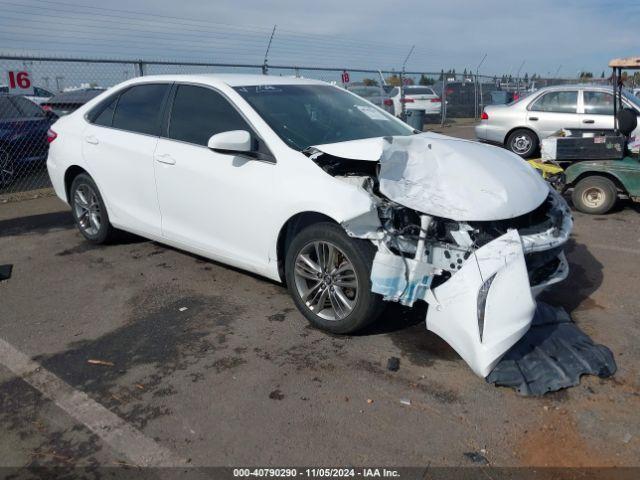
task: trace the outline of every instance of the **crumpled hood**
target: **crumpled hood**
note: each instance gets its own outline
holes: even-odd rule
[[[355,160],[380,161],[379,181],[381,193],[398,203],[423,213],[459,221],[486,221],[512,218],[532,211],[542,203],[549,193],[549,188],[541,177],[521,158],[501,148],[432,133],[425,133],[417,135],[368,139],[313,146],[318,150],[333,156]]]

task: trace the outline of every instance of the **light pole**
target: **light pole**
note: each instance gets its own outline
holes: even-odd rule
[[[479,111],[478,98],[478,88],[480,91],[480,104],[484,103],[483,102],[482,95],[482,89],[479,83],[479,69],[484,62],[487,56],[486,52],[477,66],[475,80],[476,78],[475,87],[475,106],[474,111],[475,117],[477,120]]]
[[[519,68],[518,67],[516,82],[517,82],[516,87],[516,91],[519,95],[520,81],[520,73],[526,61],[527,60],[523,60]]]

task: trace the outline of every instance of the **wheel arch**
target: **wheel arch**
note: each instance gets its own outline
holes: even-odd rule
[[[507,147],[507,142],[512,133],[518,130],[526,130],[530,132],[536,136],[540,145],[541,139],[539,135],[535,130],[530,127],[526,126],[518,126],[509,130],[506,134],[502,142],[505,147]]]
[[[288,248],[292,240],[298,232],[313,224],[323,222],[330,222],[340,225],[334,218],[322,213],[314,211],[305,211],[296,214],[289,218],[281,227],[278,234],[276,246],[276,252],[278,273],[282,282],[286,284],[285,271],[285,260]]]
[[[623,183],[619,177],[614,174],[610,172],[601,171],[597,170],[587,170],[589,171],[584,171],[578,174],[570,180],[567,180],[566,188],[573,188],[582,180],[589,177],[603,177],[608,179],[612,181],[618,190],[626,194],[628,193]]]
[[[77,165],[71,165],[66,169],[64,176],[64,185],[66,198],[67,202],[71,202],[70,195],[70,191],[73,181],[79,174],[84,173],[90,175],[85,169]]]

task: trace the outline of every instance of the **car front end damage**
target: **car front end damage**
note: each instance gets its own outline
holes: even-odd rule
[[[486,377],[500,359],[529,329],[536,309],[535,297],[547,287],[566,278],[569,269],[562,249],[572,230],[572,218],[567,204],[560,195],[548,187],[523,160],[503,150],[433,134],[422,134],[409,137],[392,137],[311,147],[307,152],[318,165],[334,177],[352,183],[366,191],[372,199],[372,211],[342,223],[349,236],[369,239],[377,248],[371,271],[372,290],[387,300],[410,306],[419,300],[428,302],[426,326],[450,344],[478,375]]]

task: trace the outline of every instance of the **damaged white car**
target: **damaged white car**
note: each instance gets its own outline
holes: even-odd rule
[[[352,333],[373,321],[382,312],[385,300],[411,305],[420,300],[429,303],[425,326],[446,340],[479,375],[486,376],[504,353],[529,329],[535,308],[534,298],[542,289],[567,277],[568,267],[562,250],[573,225],[567,204],[519,157],[499,148],[433,134],[416,132],[393,116],[351,93],[319,81],[252,75],[174,75],[139,78],[117,85],[51,127],[48,169],[57,195],[69,203],[80,232],[91,242],[107,242],[119,228],[286,283],[299,310],[315,326],[337,333]]]

